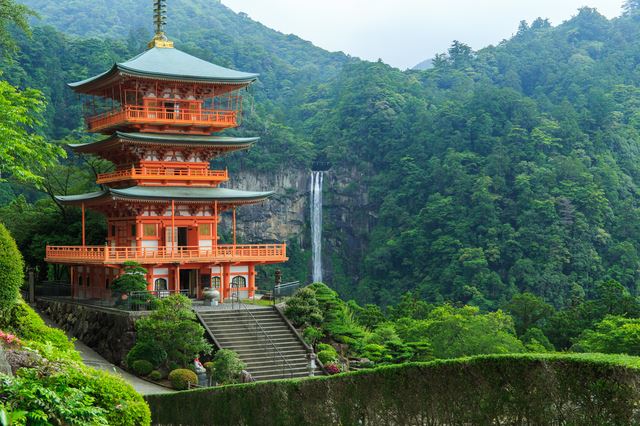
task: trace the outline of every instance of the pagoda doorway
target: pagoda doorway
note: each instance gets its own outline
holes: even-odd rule
[[[187,247],[188,245],[188,228],[186,227],[178,227],[177,230],[177,242],[178,247]]]
[[[199,271],[198,269],[180,269],[180,289],[181,293],[191,298],[195,298],[196,294]]]

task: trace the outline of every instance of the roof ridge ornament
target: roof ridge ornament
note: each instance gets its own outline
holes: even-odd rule
[[[154,0],[154,13],[155,33],[154,37],[147,47],[152,48],[173,48],[173,42],[169,40],[165,34],[165,27],[167,20],[167,9],[166,0]]]

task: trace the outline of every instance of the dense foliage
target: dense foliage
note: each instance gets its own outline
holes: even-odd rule
[[[18,299],[19,295],[19,290],[23,283],[24,279],[24,273],[23,271],[24,265],[21,254],[18,249],[14,240],[4,225],[0,222],[0,316],[5,316],[10,309],[14,306]]]
[[[434,306],[414,299],[409,295],[387,315],[383,314],[378,307],[370,305],[362,307],[352,301],[347,303],[340,299],[337,293],[321,283],[315,283],[308,287],[301,289],[288,301],[284,312],[296,326],[303,328],[302,334],[315,348],[319,360],[324,364],[342,365],[348,369],[348,360],[362,358],[374,364],[400,363],[410,361],[424,361],[436,358],[452,358],[482,354],[503,353],[517,353],[529,351],[542,352],[553,349],[544,335],[527,337],[531,340],[537,337],[536,344],[529,347],[516,334],[512,317],[501,311],[481,313],[477,307]],[[314,310],[300,309],[304,306],[314,306]],[[323,313],[318,319],[316,310]],[[548,343],[548,349],[543,346]]]
[[[110,287],[114,297],[119,298],[123,295],[132,292],[147,291],[147,282],[146,278],[147,270],[140,266],[140,263],[128,261],[123,264],[124,273],[115,279],[113,281]]]
[[[134,426],[149,424],[150,410],[139,394],[121,378],[86,367],[80,361],[80,357],[73,344],[61,330],[48,327],[36,312],[24,302],[19,294],[13,294],[13,301],[0,312],[0,350],[10,362],[15,377],[0,373],[0,418],[11,417],[14,425],[87,425],[111,425]],[[0,266],[11,260],[18,266],[19,283],[22,283],[22,259],[15,257],[17,250],[9,234],[0,223],[0,238]],[[9,243],[13,244],[13,251],[1,250]],[[0,286],[5,277],[0,276]]]
[[[383,360],[390,356],[380,344],[364,339],[382,323],[391,321],[398,337],[398,320],[432,321],[438,312],[464,325],[472,341],[474,328],[495,327],[496,344],[518,351],[568,349],[607,315],[640,317],[637,300],[640,263],[640,211],[637,181],[640,175],[638,102],[640,78],[632,59],[640,54],[637,38],[640,32],[637,3],[628,1],[623,16],[609,20],[588,7],[557,28],[544,19],[521,23],[513,38],[476,52],[459,41],[434,59],[431,69],[401,72],[380,62],[372,63],[325,52],[293,36],[281,35],[214,2],[172,2],[168,30],[180,49],[223,65],[262,73],[247,99],[243,129],[231,133],[262,136],[256,150],[224,160],[235,167],[266,171],[283,166],[305,169],[316,156],[332,162],[334,176],[354,179],[338,194],[328,188],[325,225],[328,282],[345,298],[353,298],[365,306],[332,312],[320,309],[321,316],[306,316],[307,325],[319,326],[339,342],[367,342],[358,353]],[[150,35],[139,29],[149,22],[150,8],[131,0],[85,2],[28,0],[42,15],[45,22],[77,37],[70,37],[50,27],[35,27],[31,39],[17,32],[18,53],[3,65],[3,77],[16,87],[41,89],[47,102],[43,132],[52,139],[81,139],[81,107],[63,83],[85,78],[139,52]],[[35,194],[33,190],[13,183],[0,187],[0,201],[11,202],[0,210],[0,217],[14,234],[27,262],[40,265],[42,277],[61,278],[62,271],[42,265],[44,245],[79,243],[79,213]],[[71,157],[62,165],[47,172],[47,196],[92,190],[94,174],[110,166],[96,160]],[[291,267],[284,273],[305,278],[309,251],[291,243]],[[103,244],[105,231],[103,219],[89,214],[88,243]],[[399,337],[404,346],[419,342],[421,355],[441,353],[434,343]],[[344,211],[346,220],[360,224],[355,235],[337,231]],[[397,316],[394,309],[414,303],[426,312]],[[368,204],[357,208],[341,204],[366,192]],[[504,323],[503,309],[513,318],[516,333]],[[300,300],[298,317],[315,308]],[[401,346],[391,352],[404,360],[408,352]],[[469,353],[467,346],[454,352]]]
[[[242,371],[247,367],[244,363],[234,351],[226,349],[220,349],[215,353],[213,360],[209,366],[213,380],[217,383],[222,384],[231,384],[239,382]]]
[[[151,396],[145,397],[152,408],[154,423],[165,424],[179,423],[200,424],[204,420],[217,424],[254,424],[258,418],[261,425],[396,424],[413,425],[474,424],[569,424],[580,425],[607,424],[635,424],[640,421],[636,407],[638,397],[638,361],[636,357],[544,355],[509,355],[505,356],[486,356],[467,359],[407,364],[313,379],[276,381]],[[243,404],[229,404],[230,401],[243,401]]]
[[[134,362],[139,359],[143,359],[152,363],[153,368],[162,367],[170,369],[189,366],[195,358],[202,354],[210,353],[212,348],[204,336],[204,329],[196,320],[195,315],[191,308],[191,302],[187,297],[178,294],[157,300],[155,309],[150,314],[136,321],[136,344],[131,350],[127,358],[128,365],[132,367]]]

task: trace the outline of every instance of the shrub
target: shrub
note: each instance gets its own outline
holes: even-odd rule
[[[307,344],[313,346],[316,342],[324,337],[324,334],[321,329],[315,327],[309,326],[304,329],[303,334],[303,338]]]
[[[297,290],[296,292],[287,302],[284,312],[291,322],[297,327],[319,325],[322,323],[323,319],[322,311],[320,310],[314,289],[307,287]]]
[[[337,361],[337,353],[334,351],[324,350],[317,353],[318,360],[324,365],[325,364]]]
[[[337,353],[336,349],[332,346],[328,344],[324,343],[319,343],[317,346],[317,350],[320,351],[332,351]]]
[[[185,390],[189,388],[190,384],[193,385],[197,384],[198,381],[197,376],[193,371],[186,369],[176,369],[171,371],[168,377],[173,387],[177,390]]]
[[[82,389],[94,399],[95,406],[106,409],[105,415],[110,426],[123,426],[146,425],[150,423],[150,415],[149,408],[140,394],[121,378],[103,371],[83,367],[69,369],[65,375],[65,381],[64,385]]]
[[[0,327],[6,331],[10,331],[19,336],[23,340],[29,340],[29,346],[34,346],[35,349],[39,349],[43,345],[50,345],[59,352],[58,356],[79,361],[80,357],[75,349],[73,344],[68,338],[62,330],[57,329],[47,326],[39,315],[19,297],[19,301],[10,310],[6,316],[0,316]]]
[[[133,362],[132,366],[132,370],[138,375],[141,376],[145,376],[152,372],[154,367],[149,361],[142,359]]]
[[[325,365],[325,369],[328,374],[331,375],[337,374],[341,372],[341,368],[337,364],[333,363],[328,363],[330,364]]]
[[[114,296],[119,300],[121,295],[127,293],[134,291],[145,291],[147,288],[147,283],[146,278],[147,270],[139,265],[137,262],[128,261],[123,264],[124,274],[113,280],[113,281],[110,287]]]
[[[150,380],[157,381],[161,380],[163,378],[163,374],[158,370],[152,370],[148,377]]]
[[[5,312],[11,309],[17,303],[19,296],[19,292],[24,280],[24,272],[23,274],[24,265],[22,256],[17,247],[16,243],[4,225],[0,222],[0,315],[6,315]]]
[[[204,328],[196,322],[196,318],[191,308],[191,302],[187,297],[180,295],[173,295],[166,298],[160,299],[157,304],[157,309],[147,316],[138,320],[136,324],[137,340],[140,344],[156,345],[164,351],[167,355],[163,365],[185,367],[190,365],[194,359],[202,353],[210,353],[212,347],[204,337]]]
[[[167,358],[167,353],[159,344],[154,341],[143,341],[145,342],[138,341],[129,352],[126,357],[126,364],[131,367],[133,367],[133,363],[138,360],[145,360],[151,363],[154,368],[162,364]]]
[[[213,362],[211,361],[203,363],[203,367],[208,371],[206,372],[210,375],[212,375],[215,367]]]
[[[215,354],[213,362],[213,372],[212,377],[217,383],[226,384],[237,383],[241,373],[246,367],[245,365],[235,352],[227,349],[221,349]]]

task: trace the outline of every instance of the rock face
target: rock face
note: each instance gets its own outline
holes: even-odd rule
[[[257,173],[247,170],[232,173],[232,181],[227,185],[235,189],[265,191],[276,191],[275,195],[262,204],[243,207],[237,211],[238,242],[245,243],[295,241],[301,250],[309,250],[311,245],[309,225],[310,221],[310,208],[309,203],[311,170],[285,169],[266,173]],[[364,174],[355,169],[331,169],[325,172],[323,194],[324,201],[323,212],[323,263],[324,275],[329,283],[334,276],[334,269],[338,269],[354,283],[359,277],[363,258],[367,247],[368,235],[375,217],[371,209],[370,202]],[[231,215],[225,214],[220,229],[222,234],[231,232]],[[343,264],[334,266],[335,260],[349,259]]]
[[[64,301],[42,298],[37,301],[38,308],[43,312],[62,329],[68,332],[111,362],[117,365],[123,365],[126,355],[135,343],[135,321],[141,314],[121,311],[114,309],[82,305],[68,301]]]
[[[12,375],[12,370],[11,366],[8,361],[4,350],[2,346],[0,344],[0,374],[11,375]]]

